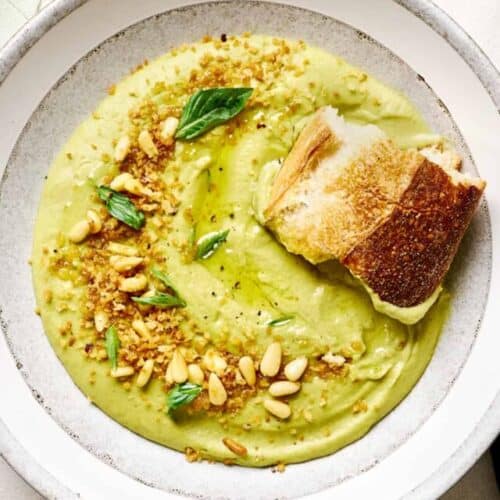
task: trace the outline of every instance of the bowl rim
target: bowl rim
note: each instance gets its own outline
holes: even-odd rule
[[[392,0],[423,21],[450,45],[462,58],[472,70],[488,93],[496,109],[500,112],[500,72],[486,54],[463,28],[439,7],[430,0]],[[407,499],[430,498],[444,492],[456,483],[478,459],[496,437],[498,433],[498,423],[500,419],[500,390],[486,412],[459,448],[432,474],[405,496]],[[0,50],[0,85],[32,46],[39,40],[55,25],[90,0],[53,0],[50,4],[23,25]],[[42,495],[58,498],[77,498],[76,494],[70,491],[30,456],[29,452],[18,443],[15,437],[0,420],[0,447],[1,455],[14,470],[29,484]],[[279,0],[279,3],[287,4],[292,3],[286,0]],[[270,2],[274,0],[260,0]]]

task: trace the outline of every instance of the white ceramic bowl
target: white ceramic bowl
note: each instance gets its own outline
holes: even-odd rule
[[[0,112],[3,124],[0,139],[0,165],[6,166],[0,189],[0,300],[3,335],[0,339],[0,443],[2,453],[31,484],[46,495],[59,498],[162,498],[183,495],[205,498],[288,498],[300,496],[346,498],[436,498],[462,475],[498,433],[500,420],[500,362],[500,339],[496,326],[500,317],[495,305],[500,303],[500,254],[494,251],[500,235],[500,180],[496,164],[500,157],[499,76],[478,48],[439,9],[424,1],[296,0],[283,4],[238,1],[201,3],[191,0],[88,0],[57,0],[17,34],[0,55]],[[188,465],[180,454],[150,442],[121,427],[85,400],[53,353],[35,314],[28,261],[33,223],[43,178],[53,157],[75,127],[104,95],[104,89],[145,58],[151,58],[184,41],[193,41],[205,34],[236,33],[248,30],[303,39],[337,53],[409,95],[435,129],[451,138],[464,158],[464,169],[479,174],[488,181],[487,193],[451,271],[448,284],[454,296],[452,312],[432,361],[412,393],[363,439],[329,457],[287,467],[286,474],[203,463]]]

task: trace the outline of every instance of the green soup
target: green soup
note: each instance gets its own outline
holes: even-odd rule
[[[46,332],[56,352],[77,385],[91,401],[118,422],[145,437],[175,449],[203,457],[254,466],[303,461],[331,453],[365,434],[371,427],[404,398],[422,374],[433,353],[447,311],[446,292],[419,324],[406,326],[374,310],[369,297],[338,265],[319,270],[289,253],[256,220],[252,203],[262,165],[287,154],[304,119],[322,105],[334,105],[347,120],[378,125],[401,147],[420,147],[438,141],[407,98],[337,57],[301,43],[261,36],[231,37],[225,43],[209,40],[175,50],[140,68],[114,87],[89,118],[78,127],[53,163],[42,196],[35,231],[33,255],[33,275],[38,304]],[[134,375],[124,380],[110,377],[110,363],[103,354],[104,332],[97,332],[91,317],[93,301],[103,301],[102,295],[88,299],[93,270],[88,267],[88,251],[107,259],[98,235],[76,246],[65,236],[90,208],[102,214],[103,206],[96,195],[95,185],[113,178],[120,170],[113,158],[115,144],[124,134],[137,135],[137,123],[150,127],[173,111],[178,112],[195,89],[210,86],[254,87],[252,101],[238,117],[191,142],[179,141],[154,172],[164,188],[159,191],[158,208],[146,213],[146,226],[139,231],[107,231],[120,243],[143,246],[146,276],[155,265],[166,272],[187,304],[186,308],[164,311],[165,319],[157,321],[158,335],[164,339],[152,379],[144,389],[137,386]],[[284,363],[304,355],[310,361],[298,393],[286,398],[292,415],[283,421],[266,412],[262,402],[269,398],[266,379],[244,394],[230,393],[228,399],[239,397],[239,404],[229,407],[182,408],[171,415],[166,412],[164,367],[171,355],[169,321],[177,327],[176,345],[182,345],[190,360],[197,363],[207,348],[223,352],[232,371],[240,356],[249,355],[258,363],[270,342],[281,342]],[[207,233],[229,229],[227,240],[207,260],[192,260],[191,243]],[[327,353],[341,354],[346,361],[342,370],[330,370],[320,358]],[[122,336],[122,348],[140,352],[141,338]],[[227,437],[246,447],[246,455],[237,455],[222,442]],[[289,321],[269,327],[269,322],[287,316]],[[145,308],[131,303],[136,315],[143,314]],[[129,360],[121,350],[119,365]]]

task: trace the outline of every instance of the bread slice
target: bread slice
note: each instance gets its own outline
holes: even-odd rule
[[[400,150],[375,125],[358,125],[345,122],[334,109],[327,107],[318,110],[303,130],[273,181],[268,202],[264,212],[264,222],[291,253],[300,254],[314,265],[334,258],[343,263],[368,289],[377,308],[405,322],[414,322],[422,317],[438,296],[437,292],[480,199],[485,186],[484,181],[459,174],[460,159],[454,152],[437,148]],[[406,314],[399,309],[411,309],[413,314]]]

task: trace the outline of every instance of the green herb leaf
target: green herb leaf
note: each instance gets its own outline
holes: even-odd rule
[[[170,413],[175,410],[184,405],[191,403],[200,393],[202,389],[201,385],[190,383],[191,382],[186,382],[181,384],[177,384],[173,389],[171,389],[167,395],[167,404],[168,412]]]
[[[184,307],[188,304],[181,298],[167,293],[161,292],[156,292],[155,295],[147,297],[132,297],[132,300],[137,303],[147,305],[152,305],[161,308],[180,307]]]
[[[195,138],[223,123],[229,120],[241,112],[253,91],[253,88],[213,88],[209,89],[201,90],[191,96],[184,108],[182,114],[175,136],[178,139],[190,140]]]
[[[153,269],[151,273],[167,287],[171,289],[175,294],[176,296],[180,298],[180,295],[178,291],[173,283],[167,275],[161,271],[157,269]]]
[[[161,281],[164,285],[172,290],[175,294],[166,293],[157,291],[154,296],[146,297],[132,297],[132,300],[138,303],[148,305],[153,305],[161,308],[176,307],[185,307],[187,304],[180,296],[172,282],[166,274],[155,268],[152,273],[155,277]]]
[[[198,240],[197,245],[195,257],[196,260],[202,259],[203,260],[209,258],[219,247],[223,242],[225,242],[229,233],[229,229],[221,231],[208,233],[203,236]]]
[[[102,185],[97,188],[98,195],[105,204],[110,214],[117,219],[131,227],[137,230],[143,226],[145,222],[145,218],[143,212],[139,211],[127,196]]]
[[[110,360],[113,370],[117,367],[118,356],[118,352],[120,345],[120,341],[115,327],[111,326],[105,333],[105,346],[108,358]]]
[[[269,321],[267,324],[268,326],[273,327],[277,327],[282,326],[288,323],[295,318],[294,317],[293,315],[288,315]]]

